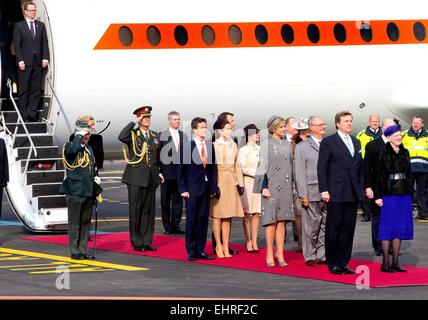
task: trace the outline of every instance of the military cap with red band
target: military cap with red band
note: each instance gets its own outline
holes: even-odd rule
[[[147,116],[151,116],[151,112],[152,108],[151,106],[142,106],[144,107],[140,107],[134,110],[133,114],[137,116],[138,118],[140,115]]]

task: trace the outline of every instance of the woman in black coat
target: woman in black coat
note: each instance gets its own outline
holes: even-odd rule
[[[410,166],[410,158],[408,150],[404,148],[401,142],[402,138],[399,126],[394,125],[386,129],[384,133],[389,141],[379,157],[376,180],[375,194],[376,204],[381,207],[378,240],[382,241],[383,261],[380,271],[387,272],[406,272],[406,270],[400,267],[398,260],[401,242],[401,240],[413,240],[413,221],[412,198],[413,189],[412,184]],[[389,262],[389,251],[391,240],[393,249],[393,260],[391,265]]]

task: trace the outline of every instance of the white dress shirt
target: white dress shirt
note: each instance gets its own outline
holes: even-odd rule
[[[350,152],[353,157],[355,153],[355,152],[351,136],[349,134],[347,135],[343,133],[339,130],[337,131],[339,135],[347,147]]]
[[[316,142],[319,147],[320,145],[320,144],[322,140],[323,139],[319,139],[313,136],[310,137]]]
[[[179,149],[179,145],[180,141],[179,131],[178,130],[173,128],[169,128],[169,131],[173,140],[175,147],[176,151],[180,150]]]
[[[207,159],[207,149],[206,144],[204,140],[202,141],[195,137],[194,140],[194,141],[196,144],[201,160],[202,160],[202,155],[201,151],[202,149],[202,145],[204,146],[205,152],[205,159]],[[206,175],[205,176],[205,181],[208,181],[208,179]]]
[[[34,35],[35,37],[37,33],[35,32],[37,32],[36,29],[35,20],[26,19],[27,25],[31,33],[31,23],[30,25],[31,21],[33,23],[34,31]]]

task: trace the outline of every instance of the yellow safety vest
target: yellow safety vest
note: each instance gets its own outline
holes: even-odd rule
[[[421,171],[424,172],[428,172],[428,133],[424,128],[423,130],[418,139],[413,131],[409,129],[402,133],[403,135],[402,141],[403,145],[409,152],[411,160],[412,168],[412,172],[417,172]]]
[[[367,144],[377,138],[381,137],[381,130],[379,129],[376,135],[376,137],[373,133],[369,128],[366,128],[358,133],[356,137],[360,142],[361,146],[361,154],[363,159],[365,155],[365,148]]]

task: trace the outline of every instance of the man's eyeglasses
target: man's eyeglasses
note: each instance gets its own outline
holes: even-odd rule
[[[36,12],[38,10],[25,10],[31,12]]]
[[[312,126],[326,126],[326,123],[322,123],[320,124],[312,124]]]

